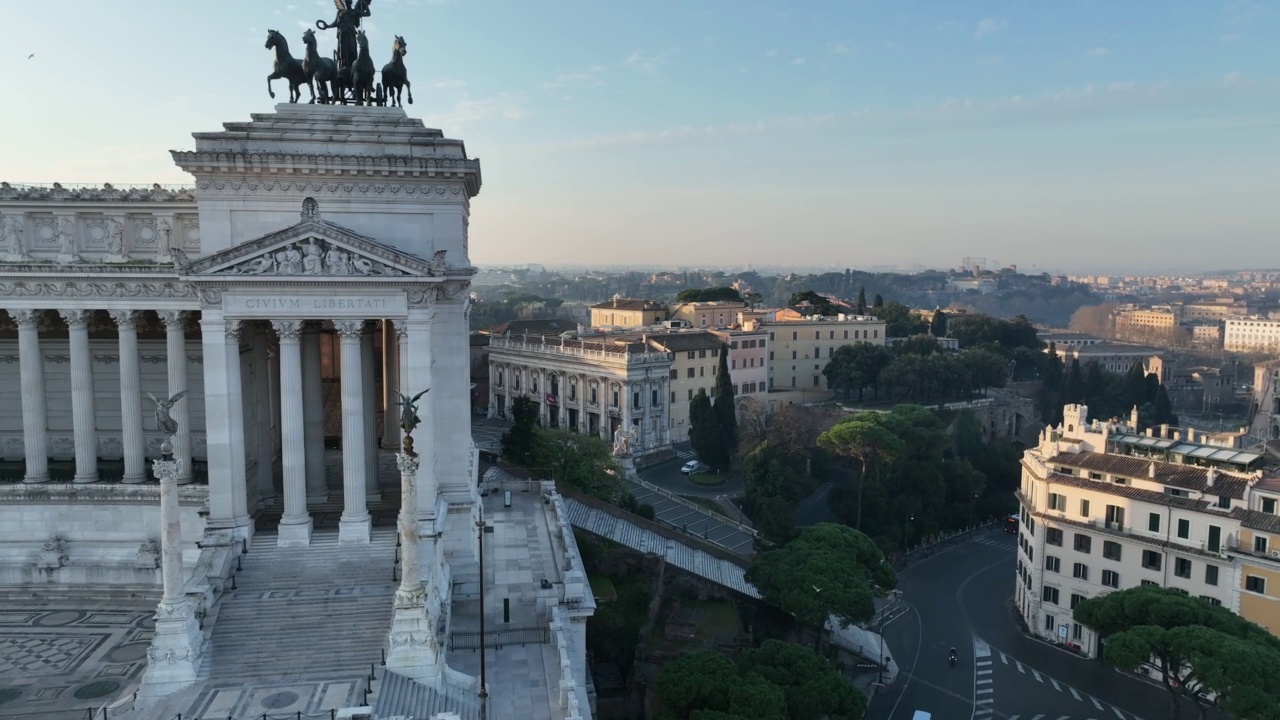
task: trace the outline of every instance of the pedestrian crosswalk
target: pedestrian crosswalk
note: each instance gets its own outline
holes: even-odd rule
[[[1048,714],[1026,715],[1011,715],[1005,720],[1102,720],[1114,717],[1119,720],[1144,720],[1141,717],[1121,710],[1090,695],[1024,665],[1016,659],[999,650],[995,650],[1003,664],[1011,667],[1062,694],[1070,694],[1075,700],[1084,704],[1089,714],[1072,716]]]
[[[1016,546],[1011,536],[1003,534],[995,534],[983,537],[973,540],[973,542],[987,546],[1010,550],[1014,550]]]
[[[676,453],[677,458],[684,460],[693,459],[696,455],[694,451],[690,450],[685,451],[683,450],[678,450]]]

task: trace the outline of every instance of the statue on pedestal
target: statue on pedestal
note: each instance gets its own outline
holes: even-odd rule
[[[161,448],[168,447],[167,451],[163,451],[166,455],[172,451],[172,437],[178,433],[178,423],[171,417],[170,412],[174,405],[186,395],[187,391],[184,390],[165,400],[161,400],[151,393],[147,393],[155,404],[155,417],[158,429],[164,434],[164,443]]]
[[[429,388],[412,397],[398,392],[401,411],[401,417],[400,426],[404,433],[404,453],[417,456],[413,449],[412,433],[421,422],[417,412],[417,402],[421,397],[429,392]]]
[[[635,428],[625,430],[621,425],[615,432],[613,440],[613,454],[618,457],[624,457],[631,454],[631,446],[636,438]]]

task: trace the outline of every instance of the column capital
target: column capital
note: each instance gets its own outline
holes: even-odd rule
[[[117,324],[121,329],[128,328],[136,328],[141,312],[134,310],[114,310],[108,311],[110,316]]]
[[[242,331],[242,321],[238,320],[225,320],[225,332],[227,339],[232,341],[237,344],[240,342]]]
[[[297,320],[270,320],[271,324],[276,333],[281,341],[287,340],[294,341],[298,340],[304,325],[303,321]]]
[[[58,310],[58,313],[69,328],[78,329],[82,328],[87,329],[88,323],[93,311],[87,310],[80,309],[76,310]]]
[[[15,310],[11,309],[6,311],[15,321],[19,329],[38,329],[43,310]]]
[[[157,314],[168,330],[185,330],[186,323],[190,315],[189,311],[180,311],[160,310]]]
[[[338,334],[344,341],[359,340],[363,332],[364,321],[334,321],[334,327]]]

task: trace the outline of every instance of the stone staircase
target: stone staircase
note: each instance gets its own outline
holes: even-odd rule
[[[308,548],[278,548],[275,534],[258,534],[254,539],[237,580],[237,590],[224,600],[211,636],[210,652],[205,661],[210,680],[249,678],[259,681],[280,676],[320,680],[339,676],[368,674],[370,664],[378,665],[390,622],[395,584],[392,577],[396,540],[395,528],[374,527],[370,546],[339,546],[337,530],[319,529],[315,533]]]

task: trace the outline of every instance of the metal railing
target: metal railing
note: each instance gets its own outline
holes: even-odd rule
[[[508,628],[484,632],[483,637],[485,649],[498,649],[509,646],[550,643],[550,626],[533,626],[527,627]],[[481,632],[454,632],[449,635],[448,650],[478,650],[480,646]]]

